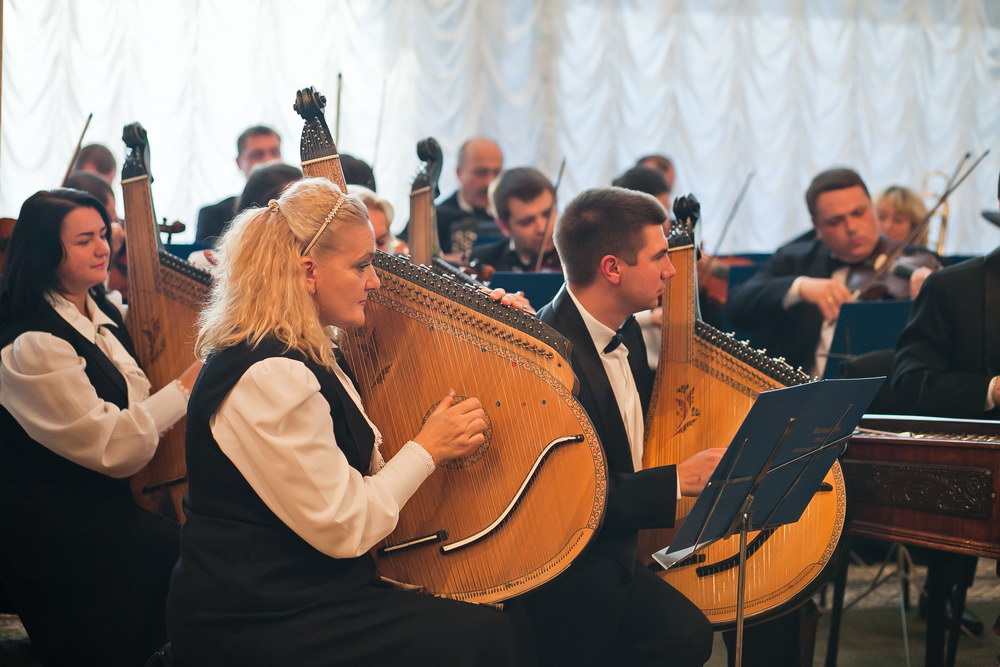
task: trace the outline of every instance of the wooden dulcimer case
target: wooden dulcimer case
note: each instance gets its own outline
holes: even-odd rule
[[[197,317],[207,298],[211,283],[211,275],[168,252],[161,245],[152,202],[148,139],[140,123],[125,126],[123,138],[129,151],[121,173],[126,219],[126,242],[128,265],[129,305],[126,323],[134,343],[139,362],[155,391],[173,381],[195,360],[194,345],[197,333]],[[167,502],[179,520],[183,520],[182,498],[187,486],[184,439],[186,417],[182,419],[163,435],[153,459],[131,479],[132,490],[138,504],[152,511],[159,510],[169,514]]]
[[[677,272],[665,285],[660,356],[650,408],[647,416],[644,467],[677,464],[705,448],[728,446],[759,392],[810,381],[810,377],[779,359],[773,359],[698,319],[696,256],[692,218],[678,220],[669,236],[670,258]],[[749,534],[746,590],[746,621],[757,622],[792,609],[812,593],[838,546],[846,517],[846,494],[841,468],[835,464],[798,523]],[[655,566],[660,576],[696,603],[714,625],[721,628],[735,622],[736,610],[739,540],[738,535],[716,543],[666,571]],[[640,532],[639,557],[645,563],[651,563],[650,553],[668,545],[694,504],[694,499],[684,498],[678,501],[675,529]]]
[[[374,552],[380,574],[391,581],[422,587],[433,594],[471,602],[492,603],[522,594],[558,576],[581,554],[599,527],[607,496],[607,473],[603,451],[587,415],[574,396],[575,377],[568,361],[568,342],[554,330],[524,312],[497,304],[479,289],[393,255],[378,253],[373,263],[382,287],[368,295],[365,326],[345,333],[342,347],[358,382],[366,413],[382,434],[380,449],[387,461],[417,432],[439,401],[453,389],[460,398],[477,397],[487,413],[487,441],[469,456],[439,466],[402,509],[396,529]],[[298,92],[296,108],[304,119],[302,167],[306,176],[337,176],[336,149],[330,136],[321,133],[322,96],[311,89]],[[418,176],[417,196],[428,195],[429,173]]]
[[[866,415],[841,460],[849,492],[850,532],[920,546],[995,559],[1000,556],[1000,421],[876,415]]]

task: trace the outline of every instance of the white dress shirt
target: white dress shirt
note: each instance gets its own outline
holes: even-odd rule
[[[816,377],[822,377],[829,357],[829,353],[836,327],[836,320],[829,322],[824,321],[821,326],[812,368],[808,370],[810,374]],[[799,276],[793,282],[783,298],[782,305],[786,311],[803,300],[801,293],[801,283],[806,276]],[[830,279],[843,285],[846,284],[849,267],[840,267],[831,274]]]
[[[576,306],[592,339],[602,363],[614,394],[628,438],[635,472],[641,470],[644,441],[644,421],[641,402],[635,380],[628,362],[629,351],[623,343],[608,353],[602,352],[617,332],[601,323],[585,309],[567,284],[567,292]]]
[[[46,297],[57,313],[85,338],[96,344],[123,376],[127,384],[129,405],[123,410],[101,399],[85,374],[85,361],[77,355],[70,343],[49,333],[28,331],[0,350],[0,402],[33,439],[52,451],[86,468],[118,478],[134,474],[153,457],[161,434],[185,415],[187,397],[181,385],[176,380],[150,396],[150,383],[136,362],[108,328],[118,326],[87,296],[87,318],[68,300],[55,293]]]
[[[395,529],[400,509],[435,468],[432,457],[418,444],[410,440],[386,463],[380,454],[381,433],[369,422],[376,436],[368,476],[351,467],[335,439],[329,404],[320,392],[320,382],[304,363],[283,357],[271,357],[256,363],[241,377],[209,422],[216,442],[266,505],[293,531],[318,550],[332,557],[347,558],[363,555]],[[362,413],[361,400],[347,375],[337,366],[336,375]]]

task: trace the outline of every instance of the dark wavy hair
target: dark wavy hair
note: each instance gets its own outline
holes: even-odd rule
[[[240,211],[250,208],[267,206],[270,199],[278,199],[283,191],[289,184],[302,178],[302,171],[297,167],[283,163],[272,163],[255,167],[251,172],[242,193],[239,197],[236,208]]]
[[[8,320],[29,314],[44,303],[44,295],[59,288],[57,270],[66,254],[60,237],[62,224],[67,215],[78,208],[91,208],[98,212],[105,224],[108,240],[111,235],[111,222],[104,205],[89,193],[73,189],[60,188],[33,194],[23,203],[9,242],[0,291],[0,324],[5,324]],[[103,298],[104,290],[103,283],[90,289],[96,297]]]

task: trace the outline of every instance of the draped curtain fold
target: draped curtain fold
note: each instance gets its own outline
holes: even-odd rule
[[[312,84],[328,97],[327,119],[335,126],[337,73],[343,73],[339,148],[374,163],[379,190],[397,209],[397,227],[406,221],[408,185],[418,165],[414,146],[421,137],[436,136],[445,150],[442,194],[454,190],[456,151],[463,140],[478,133],[496,138],[504,150],[507,166],[534,165],[554,177],[563,158],[568,162],[559,197],[564,202],[584,188],[607,184],[644,153],[667,153],[678,165],[677,193],[693,192],[702,201],[705,245],[714,250],[726,214],[750,168],[757,174],[722,251],[767,251],[809,226],[802,195],[813,174],[832,165],[854,166],[874,192],[897,182],[918,190],[927,170],[951,172],[965,151],[977,153],[1000,144],[1000,4],[989,0],[711,0],[480,0],[186,0],[168,3],[133,0],[3,0],[2,136],[0,140],[0,215],[14,216],[28,194],[59,182],[87,112],[95,113],[86,141],[106,143],[122,161],[121,128],[138,119],[149,131],[157,214],[194,223],[198,207],[242,190],[243,179],[235,165],[235,137],[249,124],[268,123],[282,134],[284,160],[296,164],[301,123],[292,109],[295,90]],[[952,197],[947,253],[981,253],[1000,243],[1000,231],[980,219],[979,209],[995,207],[1000,150]]]

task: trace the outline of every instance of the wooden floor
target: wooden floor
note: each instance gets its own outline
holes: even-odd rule
[[[906,665],[898,603],[899,587],[894,579],[874,591],[853,607],[844,612],[838,663],[841,667],[893,667]],[[957,665],[961,667],[989,667],[998,664],[997,657],[1000,653],[1000,637],[992,633],[992,625],[1000,611],[1000,578],[996,575],[994,561],[980,560],[976,581],[969,593],[969,608],[983,620],[985,627],[982,637],[962,636],[959,645]],[[30,643],[16,617],[0,615],[0,665],[7,667],[36,667],[40,664],[31,651]],[[919,619],[915,603],[907,615],[911,661],[914,666],[923,665],[924,622]],[[878,570],[876,566],[858,567],[854,565],[850,570],[846,600],[850,602],[866,589]],[[825,609],[820,621],[814,665],[821,667],[824,663],[830,614]],[[725,667],[726,651],[718,634],[709,667]],[[925,572],[919,567],[914,570],[914,579],[918,587],[922,581]]]

